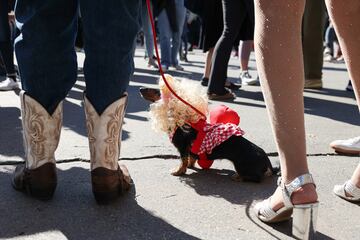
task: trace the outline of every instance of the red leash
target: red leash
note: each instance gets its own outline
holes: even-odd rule
[[[150,1],[151,0],[146,0],[147,6],[147,8],[151,24],[153,35],[154,44],[155,50],[156,55],[159,68],[160,74],[166,86],[174,96],[180,100],[182,102],[193,109],[193,110],[199,114],[205,119],[206,119],[206,115],[204,114],[196,108],[179,96],[176,93],[171,87],[169,83],[167,81],[164,75],[163,69],[162,69],[160,61],[159,52],[158,54],[157,39],[156,34],[154,21],[151,8]]]

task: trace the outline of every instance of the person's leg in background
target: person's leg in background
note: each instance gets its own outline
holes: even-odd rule
[[[360,8],[360,2],[356,0],[343,1],[327,0],[326,1],[327,8],[331,19],[334,25],[337,34],[344,58],[346,64],[348,69],[359,109],[360,111],[360,69],[359,65],[360,57],[360,49],[358,45],[360,37],[360,16],[358,12]],[[346,183],[341,187],[337,185],[334,189],[335,193],[338,193],[340,189],[344,191],[345,196],[354,195],[360,200],[360,163],[354,172],[350,182]]]
[[[15,13],[17,22],[21,32],[15,43],[16,56],[18,61],[23,90],[20,95],[25,152],[25,166],[18,166],[14,171],[13,186],[18,190],[25,191],[32,196],[43,199],[51,198],[56,187],[56,171],[54,153],[58,144],[62,122],[62,101],[76,81],[77,67],[77,61],[74,46],[77,24],[78,2],[74,0],[56,0],[48,1],[36,0],[32,1],[18,0]]]
[[[334,42],[337,41],[336,34],[333,26],[331,22],[331,20],[325,32],[325,42],[324,57],[324,61],[325,61],[329,62],[334,60]]]
[[[233,46],[232,53],[233,51],[233,55],[231,56],[238,58],[239,56],[239,55],[240,39],[237,39],[234,44]]]
[[[0,58],[0,75],[1,77],[4,76],[6,77],[6,71],[5,66],[1,57]]]
[[[204,70],[204,74],[201,81],[201,85],[204,86],[208,86],[209,78],[211,70],[212,61],[212,57],[214,49],[215,48],[211,48],[207,51],[206,55],[205,66]]]
[[[360,8],[360,2],[355,0],[348,1],[344,2],[338,2],[330,0],[326,0],[328,10],[336,31],[348,71],[351,79],[359,109],[360,111],[360,68],[358,63],[360,60],[360,49],[358,46],[358,41],[360,38],[360,17],[356,10]],[[347,12],[340,12],[345,11]]]
[[[251,52],[253,47],[253,43],[255,43],[251,40],[247,41],[241,41],[240,44],[239,49],[241,57],[240,59],[240,63],[241,71],[248,71],[248,65],[250,57]]]
[[[245,18],[245,7],[242,1],[236,0],[222,0],[223,8],[224,29],[222,35],[215,46],[212,61],[211,72],[209,81],[208,94],[210,99],[215,99],[219,98],[224,99],[231,99],[236,98],[234,94],[225,89],[225,85],[227,73],[228,64],[230,57],[232,49],[233,44],[238,34],[240,27],[242,23]]]
[[[306,0],[305,10],[303,18],[302,33],[303,58],[304,62],[305,79],[304,88],[309,89],[322,89],[322,79],[323,57],[323,41],[324,39],[323,34],[324,30],[326,13],[324,0]]]
[[[147,5],[145,0],[142,0],[141,15],[142,28],[144,33],[145,43],[148,59],[148,67],[158,68],[157,64],[154,58],[154,43],[152,29],[150,19],[148,13]]]
[[[92,187],[95,198],[98,203],[107,203],[116,199],[121,193],[129,188],[131,179],[126,166],[118,164],[121,142],[120,137],[127,99],[127,88],[134,69],[133,56],[135,40],[140,24],[141,0],[80,0],[80,6],[83,20],[85,48],[85,56],[84,71],[86,86],[86,90],[84,94],[84,101],[89,141],[91,168]]]
[[[187,56],[188,52],[188,48],[189,36],[188,38],[189,32],[188,23],[188,19],[187,15],[185,15],[185,19],[183,27],[183,31],[181,37],[180,45],[179,48],[179,52],[180,60],[186,62],[188,62]]]
[[[254,85],[258,83],[260,81],[256,78],[254,78],[250,75],[248,67],[251,52],[253,49],[254,40],[248,40],[246,41],[241,41],[240,44],[239,48],[240,56],[240,63],[241,71],[239,79],[240,83],[246,85]]]
[[[6,79],[0,83],[0,90],[5,91],[11,90],[19,88],[16,77],[16,72],[14,66],[14,55],[13,51],[14,51],[11,39],[11,32],[9,24],[8,15],[8,0],[0,0],[0,7],[1,5],[0,12],[0,57],[2,58],[6,72]]]
[[[163,71],[167,71],[169,67],[171,64],[171,44],[172,30],[170,26],[169,20],[167,14],[167,10],[163,9],[158,16],[158,20],[157,24],[159,31],[159,36],[161,55],[161,63]]]
[[[183,32],[185,19],[186,15],[186,9],[184,5],[184,0],[175,0],[176,20],[177,27],[178,31],[172,33],[171,56],[171,65],[177,70],[184,70],[182,66],[180,64],[179,66],[178,57],[179,52],[181,37]]]
[[[256,22],[255,27],[255,54],[261,83],[279,154],[281,169],[281,184],[270,198],[255,205],[255,212],[260,220],[267,222],[276,222],[289,219],[294,208],[293,223],[293,234],[297,235],[296,229],[303,229],[304,226],[298,225],[298,219],[302,222],[312,220],[309,214],[310,219],[302,217],[297,210],[296,205],[312,212],[317,206],[317,194],[307,165],[305,135],[303,94],[304,76],[301,46],[301,23],[305,4],[304,0],[294,1],[290,0],[280,1],[255,0],[255,9]]]
[[[335,185],[333,190],[334,194],[344,199],[355,202],[360,202],[360,164],[358,164],[357,168],[356,168],[351,177],[351,178],[341,185]]]

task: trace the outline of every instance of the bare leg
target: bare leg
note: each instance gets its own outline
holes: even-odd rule
[[[307,165],[305,135],[303,94],[304,76],[301,43],[301,25],[305,2],[304,0],[293,1],[291,0],[275,1],[261,0],[255,0],[255,14],[256,18],[255,31],[255,46],[256,60],[267,107],[279,153],[282,175],[283,180],[287,183],[291,182],[295,178],[301,175],[309,172]],[[314,186],[309,184],[304,186],[301,190],[294,193],[291,201],[295,204],[316,202],[317,196]],[[278,209],[283,206],[281,191],[279,187],[271,199],[271,205],[274,210]]]
[[[359,63],[360,59],[360,50],[359,46],[360,38],[360,17],[359,13],[360,5],[360,1],[356,0],[339,1],[333,0],[326,0],[328,11],[334,25],[339,41],[340,45],[352,82],[358,105],[360,111],[360,67]]]
[[[254,41],[250,40],[248,41],[241,41],[240,46],[240,50],[239,48],[240,54],[240,66],[242,71],[246,71],[248,70],[248,66],[250,55],[252,50],[253,42]]]
[[[210,48],[207,53],[206,56],[205,69],[204,76],[202,77],[206,78],[209,78],[211,70],[212,61],[211,61],[214,49],[215,48]]]
[[[350,76],[356,97],[359,109],[360,111],[360,68],[359,64],[360,58],[360,49],[358,45],[360,41],[360,16],[358,11],[360,8],[360,1],[356,0],[340,1],[330,0],[326,0],[326,4],[331,18],[336,30],[341,48]],[[360,163],[355,170],[351,178],[351,182],[359,188],[360,188]]]
[[[354,201],[360,201],[360,191],[359,193],[360,185],[360,162],[357,167],[353,173],[351,179],[346,181],[344,184],[339,185],[335,185],[333,191],[336,195],[347,200]]]
[[[355,170],[351,178],[351,182],[359,188],[360,188],[360,163]]]

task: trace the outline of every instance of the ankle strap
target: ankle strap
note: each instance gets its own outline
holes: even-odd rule
[[[293,207],[293,205],[291,201],[291,196],[293,193],[294,192],[303,186],[307,184],[313,184],[316,186],[314,182],[313,178],[311,174],[307,173],[296,178],[291,182],[289,184],[285,184],[285,183],[281,178],[278,180],[278,184],[281,188],[282,190],[284,203],[285,207]]]

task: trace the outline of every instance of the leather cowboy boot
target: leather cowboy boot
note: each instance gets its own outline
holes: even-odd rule
[[[55,191],[57,182],[56,169],[56,163],[54,155],[56,149],[59,141],[62,123],[62,101],[57,107],[52,115],[51,115],[35,100],[23,92],[20,93],[23,134],[25,153],[25,165],[17,166],[14,172],[12,182],[13,187],[17,190],[22,191],[33,197],[44,200],[50,199]]]
[[[131,179],[127,168],[123,165],[118,164],[121,143],[120,139],[127,98],[127,93],[123,97],[114,102],[106,108],[104,112],[99,116],[95,109],[85,95],[84,97],[84,101],[90,151],[92,188],[96,201],[100,204],[105,204],[114,200],[123,192],[130,188]]]

